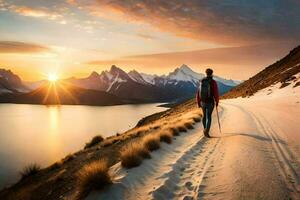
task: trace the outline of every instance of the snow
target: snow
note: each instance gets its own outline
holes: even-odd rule
[[[175,72],[170,73],[168,77],[168,79],[173,80],[189,82],[191,82],[195,85],[193,86],[197,86],[199,81],[205,77],[205,74],[195,72],[190,68],[186,65],[182,65],[181,67],[176,69]],[[229,86],[235,86],[241,83],[241,81],[232,80],[228,80],[220,77],[218,76],[214,76],[214,79],[217,81]]]
[[[114,76],[110,73],[106,71],[105,70],[105,74],[109,81],[111,81],[113,77]]]
[[[130,73],[128,74],[131,79],[137,82],[141,81],[140,80],[137,75],[137,74],[134,73]]]
[[[280,89],[280,84],[276,84],[260,91],[248,98],[239,98],[220,101],[219,111],[221,126],[221,133],[217,124],[216,109],[213,113],[213,121],[210,134],[212,139],[204,138],[202,134],[203,128],[199,122],[194,129],[177,137],[171,145],[163,144],[161,149],[151,153],[152,158],[144,160],[141,166],[126,170],[118,163],[109,169],[114,178],[114,184],[100,192],[93,192],[86,198],[90,200],[97,199],[204,199],[212,200],[217,199],[299,199],[300,191],[299,179],[300,175],[300,122],[300,86],[294,87],[300,76],[298,73],[295,80],[291,81],[290,85]]]
[[[183,65],[179,68],[178,68],[173,72],[169,74],[168,79],[173,80],[188,82],[192,82],[194,86],[197,86],[200,80],[204,78],[207,75],[200,73],[198,73],[194,71],[186,65]],[[214,76],[214,79],[217,81],[229,86],[235,86],[241,83],[240,81],[229,80],[222,78],[218,76]]]
[[[214,76],[214,79],[217,81],[229,86],[235,86],[241,83],[243,81],[231,80],[225,79],[218,76]]]
[[[281,74],[285,73],[286,71],[290,71],[289,70],[297,67],[300,66],[300,63],[297,64],[293,66],[288,68],[281,72]]]
[[[30,92],[30,89],[24,88],[15,88],[16,90],[22,93],[25,93]]]
[[[205,76],[206,75],[197,73],[192,70],[186,65],[183,65],[179,68],[178,68],[173,72],[169,74],[167,78],[171,80],[181,81],[188,82],[192,82],[194,86],[198,86],[197,85],[199,81],[200,80],[205,77]]]
[[[110,92],[110,91],[112,87],[115,83],[123,83],[128,81],[120,78],[119,79],[119,74],[117,74],[117,75],[113,81],[112,83],[111,81],[111,83],[107,89],[106,92]]]
[[[183,64],[179,69],[181,69],[179,70],[183,72],[183,73],[192,75],[200,77],[198,76],[200,75],[201,76],[205,76],[202,74],[198,74],[192,70],[192,69],[187,66],[188,65]]]
[[[145,84],[151,84],[144,80],[144,79],[137,71],[133,70],[134,71],[130,71],[128,74],[131,79],[138,83]]]
[[[164,80],[163,81],[163,85],[169,84],[173,83],[173,84],[177,85],[179,81],[187,82],[191,82],[194,86],[198,86],[199,81],[205,77],[205,74],[195,72],[185,64],[178,68],[167,76],[163,75],[161,76],[145,74],[146,73],[140,73],[144,80],[149,83],[151,84],[155,84],[154,78],[159,77]],[[223,78],[216,76],[213,77],[218,81],[221,82],[226,85],[231,86],[235,86],[242,82],[240,81],[223,79]]]
[[[294,87],[297,82],[300,81],[300,73],[293,75],[297,78],[293,80],[286,83],[290,83],[289,85],[283,88],[280,88],[282,84],[280,83],[278,83],[269,87],[263,89],[254,94],[254,97],[257,99],[273,100],[279,98],[285,98],[289,101],[292,99],[297,99],[295,100],[300,101],[300,86],[296,87]]]
[[[12,91],[4,88],[0,88],[0,94],[1,94],[14,93]]]
[[[149,75],[151,74],[140,73],[140,74],[144,80],[148,83],[149,83],[153,85],[155,84],[154,78],[158,77],[156,76],[158,75]]]
[[[89,84],[84,83],[81,86],[83,85],[88,88],[91,89],[99,88],[99,84],[107,86],[105,91],[109,91],[115,83],[119,82],[120,83],[125,82],[131,80],[144,85],[149,85],[149,84],[158,86],[165,85],[163,86],[175,85],[179,85],[180,82],[192,83],[196,88],[198,85],[200,80],[205,77],[205,75],[194,71],[186,65],[183,65],[167,75],[153,75],[144,73],[140,73],[134,70],[127,73],[120,69],[116,67],[112,67],[110,71],[103,71],[100,76],[100,78],[95,79],[94,82],[87,83]],[[228,80],[217,77],[215,78],[227,85],[234,86],[236,85],[236,82],[232,80]],[[93,73],[95,76],[92,77],[99,77],[98,73],[94,72]],[[119,76],[120,79],[115,79],[116,76]],[[81,81],[79,78],[78,82],[80,85]],[[83,78],[83,82],[86,80]]]

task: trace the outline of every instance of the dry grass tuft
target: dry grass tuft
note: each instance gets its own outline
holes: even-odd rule
[[[173,135],[174,136],[179,136],[180,134],[179,130],[177,128],[173,127],[169,129],[170,131]]]
[[[191,122],[185,122],[184,125],[187,129],[194,129],[193,122],[189,121]]]
[[[135,144],[138,154],[143,158],[149,159],[151,158],[150,151],[145,147],[143,143],[135,143],[134,146]]]
[[[178,124],[177,128],[179,131],[180,132],[187,132],[187,129],[185,125],[183,124],[179,125]]]
[[[156,125],[151,128],[155,130],[160,128],[160,125]]]
[[[143,158],[151,158],[150,151],[141,144],[139,143],[134,142],[136,143],[130,143],[123,148],[122,148],[120,157],[122,166],[127,168],[131,168],[139,166],[142,162]]]
[[[106,139],[102,144],[103,147],[107,147],[112,145],[113,144],[113,140],[111,139]]]
[[[97,144],[98,144],[104,140],[104,138],[100,135],[96,135],[98,136],[94,136],[90,142],[86,143],[85,147],[83,148],[86,149],[96,145]]]
[[[110,138],[105,140],[104,140],[102,144],[103,147],[107,147],[117,143],[121,140],[117,138]]]
[[[57,161],[59,162],[56,162],[53,164],[49,166],[50,171],[51,170],[54,170],[62,166],[62,162],[61,161]]]
[[[141,136],[144,132],[145,131],[140,131],[142,130],[136,132],[137,137],[138,136]]]
[[[109,173],[109,169],[107,160],[101,160],[95,161],[91,163],[87,164],[81,169],[79,171],[77,175],[78,179],[78,199],[82,199],[92,190],[98,190],[103,188],[103,187],[112,183],[112,181],[111,177]]]
[[[62,162],[65,163],[70,161],[74,159],[75,157],[76,156],[72,154],[68,154],[65,158],[62,159]]]
[[[25,167],[24,168],[20,173],[21,175],[21,179],[24,179],[28,177],[32,176],[36,174],[40,171],[41,167],[38,164],[34,163],[32,164],[31,164]]]
[[[169,130],[165,130],[159,133],[160,141],[170,144],[172,143],[173,135]]]
[[[156,150],[160,148],[160,139],[159,135],[154,134],[150,134],[146,136],[143,139],[144,146],[150,151],[152,151]]]
[[[194,122],[198,123],[199,122],[201,121],[201,116],[197,116],[199,117],[193,117]]]

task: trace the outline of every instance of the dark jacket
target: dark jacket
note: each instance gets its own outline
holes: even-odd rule
[[[213,94],[214,100],[216,104],[217,107],[219,103],[219,95],[218,86],[216,81],[212,79]],[[197,91],[196,97],[198,106],[201,107],[201,97],[200,93],[201,87],[201,83],[200,81],[200,86]]]

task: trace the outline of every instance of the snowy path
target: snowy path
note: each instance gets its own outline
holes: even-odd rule
[[[104,191],[91,193],[88,199],[206,199],[210,200],[225,199],[267,199],[278,200],[291,199],[295,200],[300,199],[300,122],[300,110],[299,99],[297,95],[290,99],[269,97],[272,99],[255,97],[247,99],[224,100],[221,104],[220,114],[222,127],[222,135],[218,130],[215,111],[213,116],[212,139],[202,137],[202,128],[200,123],[193,130],[178,137],[172,145],[163,144],[161,149],[152,154],[152,159],[144,161],[141,166],[128,170],[124,170],[117,164],[111,169],[117,182]]]

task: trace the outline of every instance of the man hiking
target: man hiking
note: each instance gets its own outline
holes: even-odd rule
[[[219,95],[217,82],[213,79],[213,70],[209,68],[207,69],[206,70],[206,77],[204,78],[200,81],[200,85],[196,95],[198,107],[200,108],[201,106],[203,113],[202,121],[204,129],[203,132],[206,137],[210,137],[209,132],[211,124],[211,117],[214,107],[214,105],[218,106],[219,100]]]

